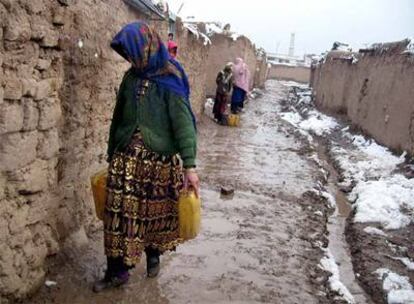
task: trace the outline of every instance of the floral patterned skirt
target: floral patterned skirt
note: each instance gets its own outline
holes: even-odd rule
[[[110,163],[109,168],[107,185],[108,197],[105,208],[104,223],[104,234],[105,254],[109,257],[122,257],[125,264],[129,266],[133,266],[138,263],[145,248],[157,249],[161,252],[172,250],[182,241],[179,237],[178,208],[178,196],[183,184],[183,177],[181,164],[178,156],[164,156],[148,150],[144,145],[141,133],[137,131],[125,151],[115,153]]]

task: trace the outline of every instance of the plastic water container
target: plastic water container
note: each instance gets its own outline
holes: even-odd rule
[[[238,127],[240,123],[240,115],[236,114],[229,114],[228,119],[227,117],[228,126],[234,127]]]
[[[98,219],[103,220],[106,201],[107,199],[107,191],[106,187],[107,181],[108,171],[107,169],[103,169],[95,174],[91,177],[91,182],[92,190],[95,206],[96,216],[97,214]]]
[[[194,239],[198,234],[200,230],[201,218],[201,201],[199,197],[198,199],[193,191],[185,191],[185,190],[180,193],[178,204],[179,218],[179,226],[180,238],[187,240]]]
[[[210,98],[206,100],[204,107],[204,114],[206,115],[213,120],[214,120],[213,107],[214,109],[214,100],[211,98]]]

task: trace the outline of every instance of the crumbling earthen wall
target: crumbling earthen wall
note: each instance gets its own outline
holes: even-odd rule
[[[234,62],[237,57],[244,59],[245,63],[248,65],[251,76],[251,86],[252,88],[256,71],[256,52],[255,47],[249,39],[243,36],[238,37],[235,41],[231,36],[224,34],[215,34],[211,37],[212,45],[209,52],[207,62],[207,80],[206,84],[208,96],[214,96],[216,91],[216,77],[219,71],[223,69],[226,63],[230,62]]]
[[[0,5],[1,19],[0,43],[1,52],[0,145],[1,180],[0,195],[0,225],[2,229],[0,256],[0,292],[2,296],[22,297],[42,284],[44,279],[43,264],[47,256],[55,254],[64,246],[64,241],[71,233],[88,228],[94,219],[89,190],[89,175],[103,165],[109,120],[115,97],[115,91],[123,72],[127,67],[108,47],[111,36],[125,23],[136,18],[121,1],[81,1],[25,0],[15,1],[1,0]]]
[[[179,47],[177,59],[184,67],[188,75],[191,89],[191,95],[190,97],[193,109],[197,118],[200,116],[203,110],[206,97],[207,65],[207,59],[210,47],[210,44],[205,44],[203,39],[195,35],[184,27],[182,22],[177,18],[176,27],[176,34],[175,36]]]
[[[254,87],[260,88],[264,88],[266,80],[267,80],[269,72],[269,65],[267,61],[266,56],[264,53],[262,56],[258,56],[256,64],[256,69],[254,77]]]
[[[300,82],[301,83],[309,83],[310,77],[310,68],[306,67],[296,66],[291,66],[280,64],[273,64],[270,68],[268,78],[271,79],[283,80]]]
[[[365,54],[346,54],[339,52],[331,52],[327,57],[325,62],[313,68],[312,83],[315,98],[319,107],[333,113],[346,114],[354,124],[362,128],[362,130],[373,136],[378,142],[399,151],[405,150],[414,155],[414,55],[404,52],[407,41],[401,43],[372,50]]]
[[[132,11],[122,0],[0,0],[0,226],[1,230],[0,263],[0,302],[6,298],[21,298],[37,289],[44,281],[44,265],[46,258],[72,245],[71,235],[87,237],[88,233],[102,225],[95,218],[90,187],[90,176],[99,169],[106,166],[106,146],[110,121],[117,91],[122,77],[129,65],[122,58],[110,49],[109,44],[114,34],[125,24],[145,17]],[[152,21],[162,37],[166,37],[168,25],[164,22]],[[194,53],[189,52],[193,58],[199,50],[197,43],[190,40],[187,46],[195,49]],[[191,76],[192,83],[197,76]]]

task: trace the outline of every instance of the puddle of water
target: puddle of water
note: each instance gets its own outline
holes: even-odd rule
[[[329,162],[323,147],[319,144],[317,148],[318,157],[324,164],[325,169],[327,169],[329,173],[328,184],[328,190],[335,196],[336,204],[336,210],[333,215],[329,218],[328,224],[329,238],[329,244],[328,246],[338,265],[341,281],[348,289],[353,296],[357,304],[369,304],[373,303],[365,292],[360,286],[357,281],[353,268],[351,255],[345,236],[346,221],[352,210],[352,208],[345,194],[335,185],[339,177],[337,172]]]
[[[207,121],[199,129],[199,170],[202,183],[203,216],[201,233],[197,238],[178,247],[176,252],[163,254],[160,277],[153,280],[145,279],[144,259],[134,272],[131,282],[126,288],[113,290],[97,295],[92,293],[89,286],[80,277],[87,264],[96,270],[104,263],[102,239],[101,233],[96,243],[91,242],[89,250],[82,250],[71,263],[57,265],[58,275],[50,273],[49,279],[57,278],[59,289],[52,291],[43,288],[42,294],[29,303],[98,303],[102,304],[123,303],[240,303],[298,303],[319,304],[318,287],[309,281],[309,269],[317,266],[321,253],[302,237],[308,228],[315,232],[323,233],[323,226],[308,220],[308,215],[297,202],[303,193],[313,188],[315,181],[314,175],[315,169],[307,160],[294,151],[302,146],[294,138],[283,133],[279,128],[275,113],[278,109],[278,99],[286,98],[287,90],[276,82],[261,100],[255,100],[250,103],[239,128],[226,128]],[[236,190],[232,199],[219,197],[221,185],[232,185]]]

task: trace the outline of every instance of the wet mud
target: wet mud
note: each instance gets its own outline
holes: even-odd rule
[[[288,89],[276,82],[272,82],[261,98],[250,101],[241,119],[241,126],[237,128],[219,126],[207,117],[202,118],[199,128],[199,172],[202,182],[202,196],[203,208],[202,231],[197,238],[178,247],[176,251],[163,255],[161,273],[157,279],[146,279],[144,261],[132,272],[131,279],[127,286],[97,294],[91,291],[92,282],[103,275],[105,258],[103,254],[102,233],[101,229],[88,233],[89,241],[81,247],[67,248],[63,253],[49,260],[47,279],[57,282],[57,286],[43,288],[26,303],[181,303],[334,303],[326,286],[328,275],[318,265],[324,254],[320,247],[328,244],[327,229],[329,210],[325,200],[311,191],[320,180],[320,168],[307,157],[311,152],[301,139],[296,137],[285,123],[277,118],[281,100],[287,99]],[[233,188],[235,194],[225,197],[219,192],[223,186]]]
[[[383,287],[383,281],[379,279],[375,271],[381,268],[391,269],[400,275],[408,277],[414,283],[414,272],[401,262],[394,258],[399,257],[414,260],[414,225],[412,224],[402,229],[390,230],[386,230],[384,235],[366,233],[365,228],[371,227],[382,229],[380,223],[358,223],[354,222],[354,211],[351,209],[348,216],[342,220],[346,232],[342,234],[346,238],[347,249],[350,254],[353,268],[353,272],[357,282],[364,290],[365,302],[358,297],[357,303],[388,303],[387,295]],[[352,149],[352,144],[349,140],[344,138],[336,131],[331,136],[330,141],[345,149]],[[338,174],[337,178],[340,182],[343,178],[343,173],[338,165],[328,151],[327,154],[330,164]],[[414,170],[407,164],[403,164],[398,170],[408,178],[412,178]],[[345,192],[350,192],[353,186],[353,182],[350,188],[338,190],[343,196]],[[353,133],[358,134],[363,134],[358,129],[353,129]],[[325,142],[324,146],[329,150],[329,143]],[[357,295],[362,295],[358,291]]]
[[[327,173],[327,177],[321,179],[325,186],[335,197],[337,208],[331,215],[328,222],[329,240],[329,248],[338,264],[341,280],[353,296],[356,303],[388,303],[387,296],[383,288],[383,283],[375,272],[379,268],[387,268],[409,278],[414,283],[414,272],[397,258],[414,259],[414,225],[412,224],[404,228],[396,230],[386,230],[385,235],[371,234],[365,231],[366,227],[382,229],[381,225],[377,223],[355,223],[352,203],[348,201],[347,195],[356,184],[352,180],[349,186],[344,186],[339,183],[345,178],[331,151],[332,144],[350,152],[354,149],[351,140],[343,136],[340,129],[347,126],[352,134],[366,135],[360,129],[350,124],[345,117],[337,116],[342,127],[332,131],[329,137],[321,137],[313,134],[314,147],[318,155],[319,163]],[[297,88],[292,88],[289,97],[281,102],[283,111],[289,111],[293,108],[306,118],[307,111],[314,108],[313,104],[298,103],[295,96]],[[399,166],[395,171],[409,178],[414,178],[414,168],[412,159],[406,158],[406,162]]]
[[[351,249],[346,239],[345,233],[347,225],[347,220],[351,215],[352,211],[352,207],[345,194],[337,185],[341,177],[339,173],[333,165],[333,161],[329,155],[328,145],[325,140],[320,138],[316,140],[316,151],[322,166],[328,174],[326,185],[329,192],[333,194],[337,206],[329,218],[327,228],[329,232],[329,240],[328,247],[338,265],[341,282],[344,284],[352,295],[356,303],[361,304],[369,304],[373,303],[370,297],[360,285],[358,281],[359,274],[354,272],[352,261]]]

